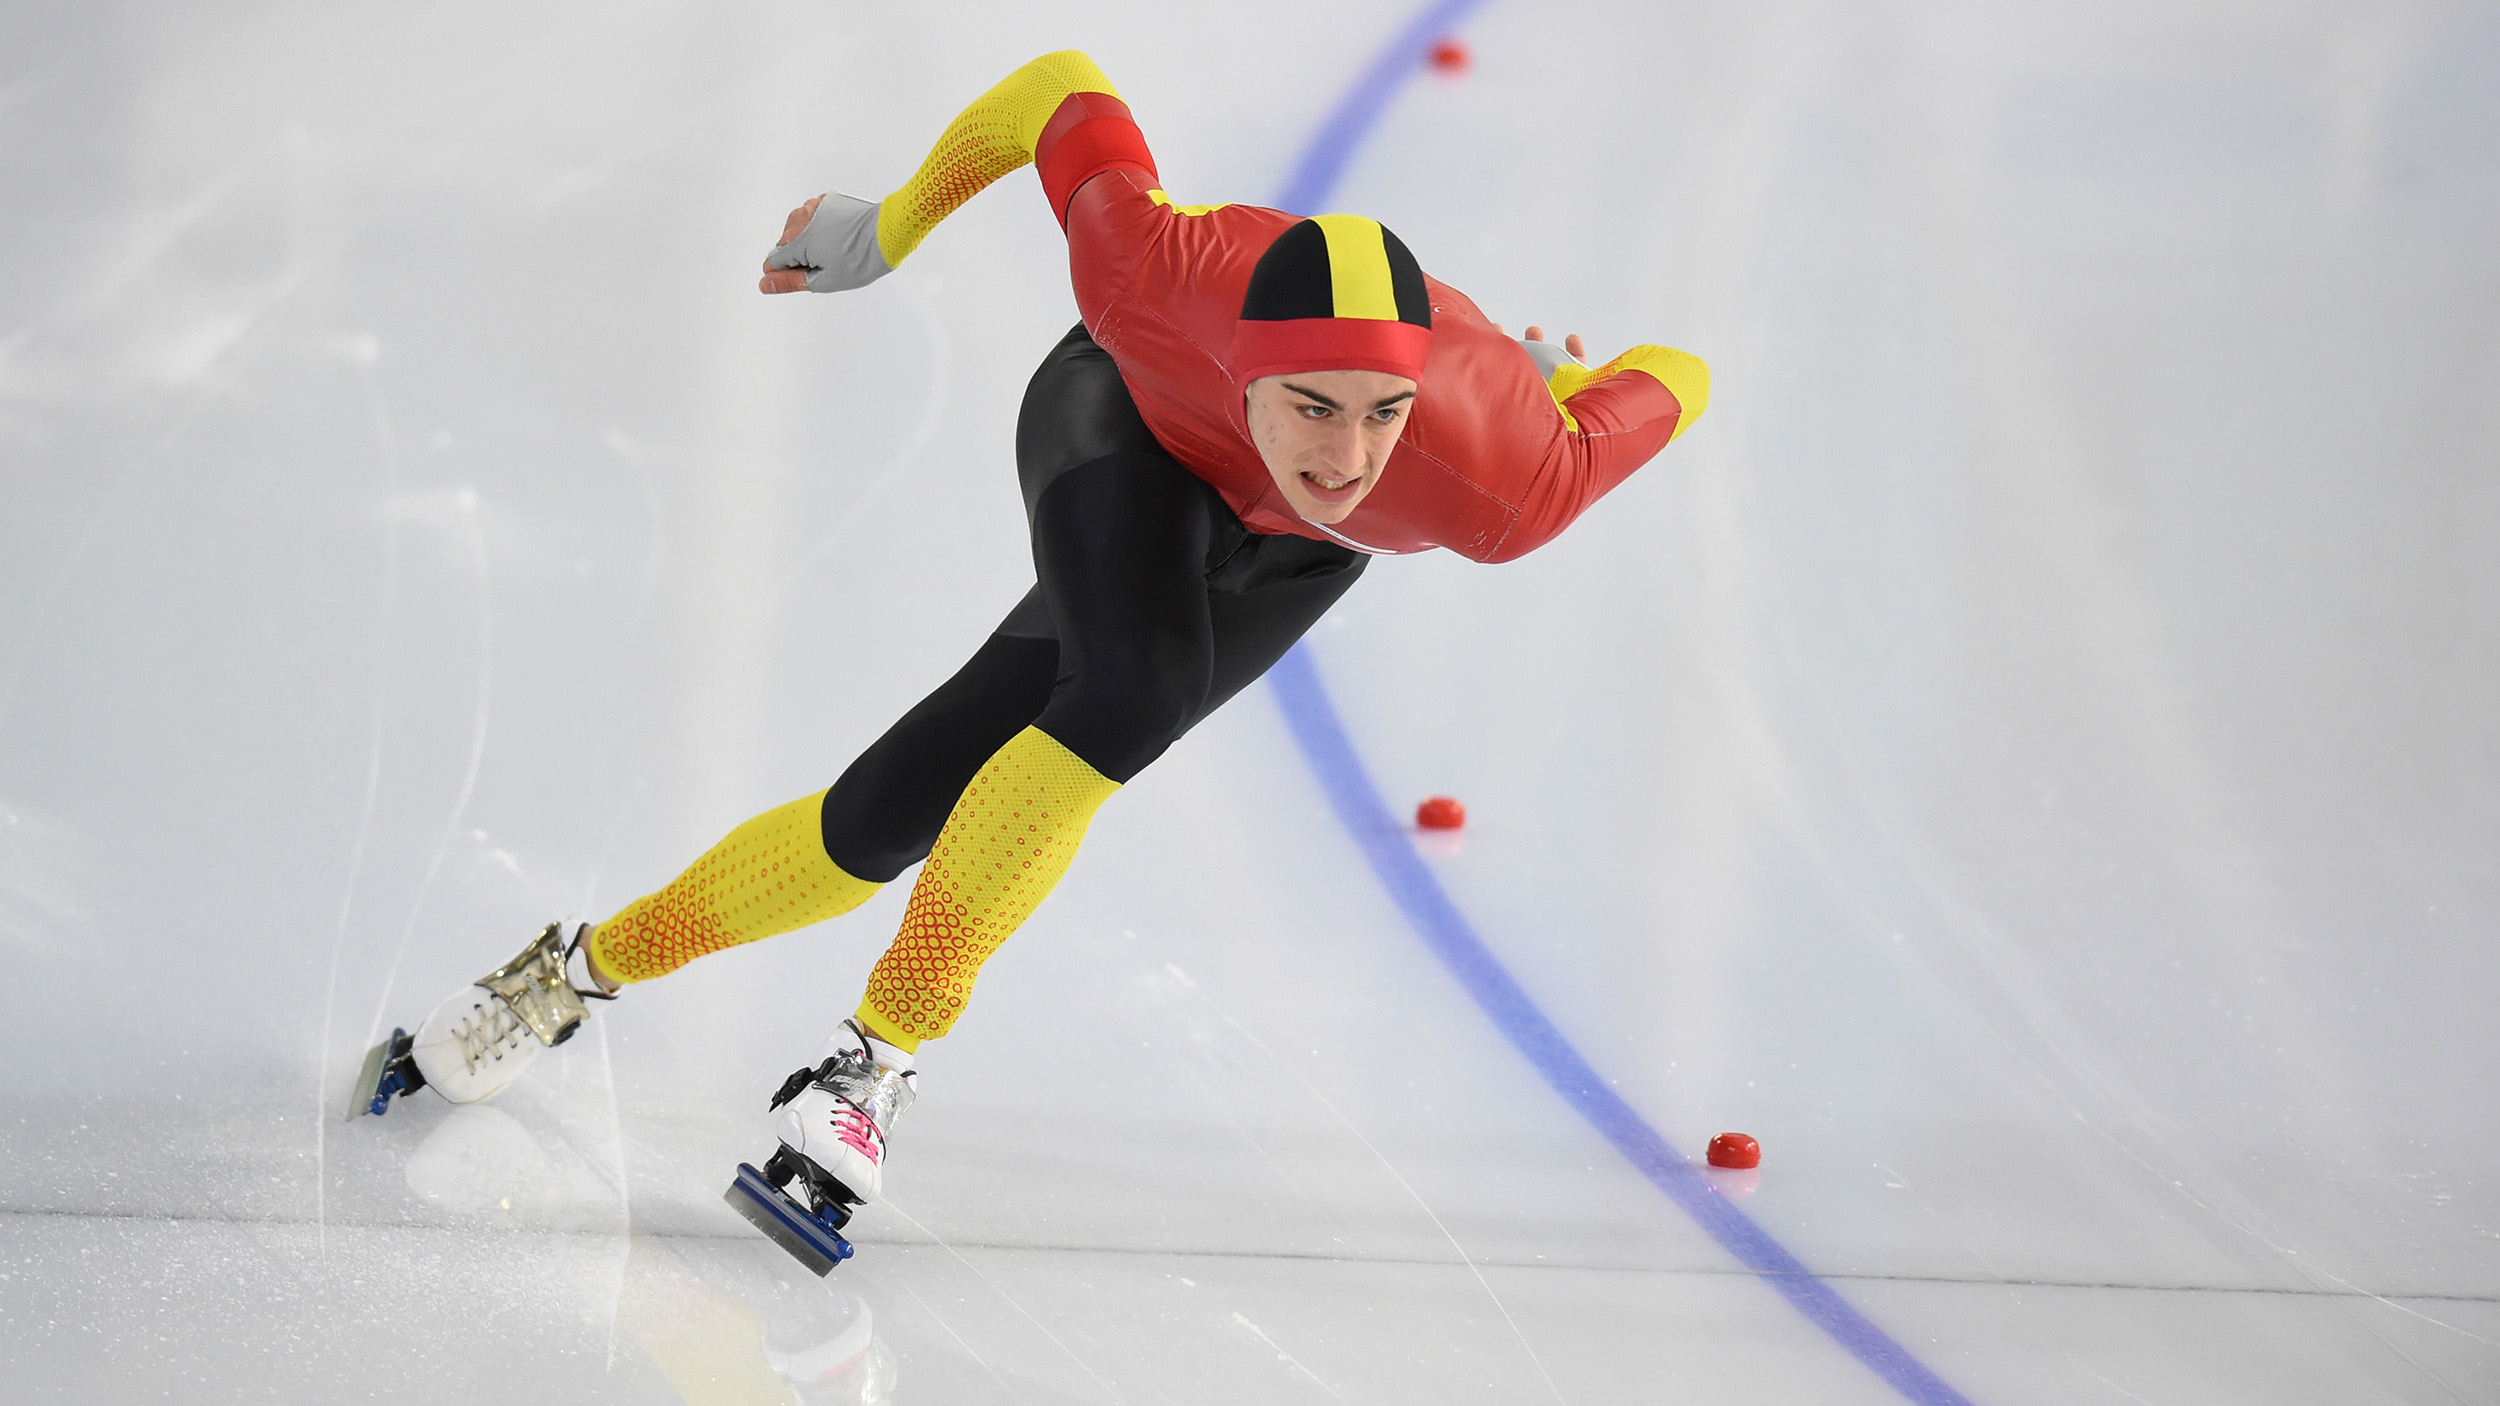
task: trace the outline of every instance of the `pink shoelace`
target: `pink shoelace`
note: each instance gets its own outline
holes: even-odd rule
[[[840,1140],[866,1157],[873,1165],[881,1162],[882,1137],[871,1118],[857,1107],[846,1102],[835,1118],[835,1131]]]

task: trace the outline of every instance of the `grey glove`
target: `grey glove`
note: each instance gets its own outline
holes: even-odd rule
[[[892,271],[882,254],[877,237],[878,204],[835,192],[825,193],[807,225],[795,238],[774,248],[767,257],[767,266],[777,269],[806,269],[809,291],[827,293],[863,287]]]
[[[1558,343],[1520,339],[1522,345],[1537,366],[1540,376],[1549,381],[1556,369],[1565,364],[1582,364]],[[811,278],[811,288],[815,284]]]

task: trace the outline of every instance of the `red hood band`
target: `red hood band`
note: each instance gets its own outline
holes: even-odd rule
[[[1243,319],[1236,323],[1230,363],[1236,382],[1244,388],[1260,377],[1301,372],[1353,369],[1381,372],[1420,382],[1431,346],[1431,329],[1404,322],[1381,319],[1325,317],[1274,321]]]

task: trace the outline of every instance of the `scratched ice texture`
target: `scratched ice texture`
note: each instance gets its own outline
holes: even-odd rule
[[[754,267],[787,207],[819,189],[888,190],[962,102],[1033,53],[1088,48],[1141,114],[1176,199],[1265,200],[1407,10],[1345,6],[442,4],[15,4],[0,10],[0,1369],[11,1400],[1390,1402],[1896,1399],[1879,1379],[1694,1227],[1550,1092],[1416,941],[1332,816],[1264,689],[1245,694],[1111,803],[1065,886],[989,968],[970,1018],[936,1046],[854,1263],[814,1281],[720,1204],[733,1164],[769,1150],[763,1099],[850,1006],[903,896],[638,988],[497,1104],[340,1118],[360,1052],[561,915],[610,912],[752,813],[812,791],[964,656],[1031,579],[1009,452],[1024,377],[1073,317],[1057,230],[1027,175],[975,200],[890,280],[842,298],[759,298]],[[1491,4],[1466,21],[1472,69],[1417,77],[1353,156],[1334,204],[1377,215],[1496,319],[1706,355],[1717,393],[1701,425],[1549,549],[1508,567],[1384,560],[1311,639],[1318,665],[1391,802],[1459,795],[1471,826],[1428,861],[1528,991],[1678,1149],[1742,1129],[1765,1148],[1751,1216],[1974,1402],[2500,1402],[2500,549],[2500,22],[2486,6],[2315,4]]]

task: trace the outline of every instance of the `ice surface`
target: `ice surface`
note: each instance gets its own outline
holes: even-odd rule
[[[1074,316],[1055,227],[1024,176],[975,201],[888,281],[842,298],[759,298],[754,268],[788,206],[822,188],[889,189],[961,102],[1032,53],[1083,46],[1122,84],[1180,200],[1264,199],[1404,9],[434,3],[396,6],[15,5],[0,11],[0,1370],[10,1399],[1196,1401],[1895,1400],[1579,1124],[1413,939],[1332,818],[1264,690],[1244,695],[1108,806],[1067,884],[993,964],[897,1139],[890,1202],[853,1222],[860,1258],[815,1282],[720,1204],[731,1169],[769,1149],[763,1099],[850,1006],[902,902],[701,962],[609,1009],[498,1104],[339,1121],[360,1052],[563,913],[605,914],[756,811],[815,789],[965,654],[1030,580],[1008,449],[1022,381]],[[1319,664],[1392,803],[1458,795],[1472,823],[1432,865],[1525,985],[1678,1148],[1742,1129],[1765,1148],[1749,1213],[1974,1402],[2500,1402],[2500,944],[2500,260],[2500,21],[2478,7],[2211,4],[1486,6],[1467,26],[1475,68],[1403,92],[1340,188],[1498,318],[1706,355],[1717,387],[1702,425],[1553,546],[1516,565],[1383,561],[1313,637]]]

